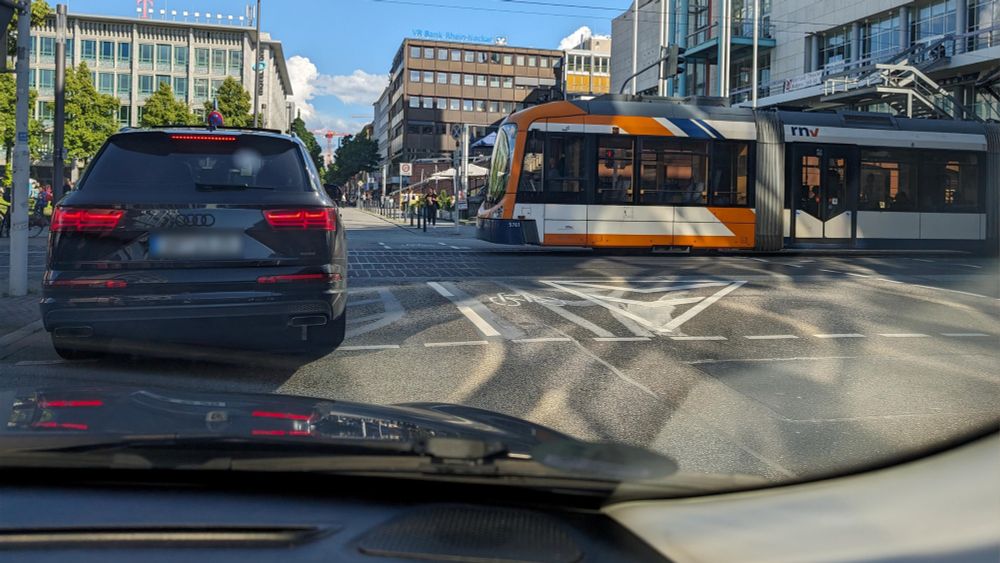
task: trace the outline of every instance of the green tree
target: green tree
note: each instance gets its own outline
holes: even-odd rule
[[[3,148],[7,163],[11,163],[16,137],[15,121],[16,107],[16,80],[13,74],[5,73],[0,75],[0,144]],[[32,157],[36,159],[41,157],[43,127],[40,121],[32,115],[29,119],[29,147]],[[12,166],[5,166],[3,185],[10,185],[12,181]],[[36,90],[30,90],[29,97],[29,107],[35,107],[37,96]]]
[[[291,125],[291,131],[303,141],[307,148],[310,156],[318,170],[324,174],[324,159],[322,155],[322,148],[313,133],[307,129],[305,122],[298,115]]]
[[[31,7],[31,27],[40,27],[44,25],[48,17],[52,15],[53,11],[50,5],[44,0],[32,0]],[[15,11],[10,24],[8,37],[7,52],[12,56],[16,56],[17,29],[17,25],[19,14]],[[4,35],[0,32],[0,36]]]
[[[70,158],[86,161],[93,157],[108,137],[118,130],[117,113],[120,101],[115,97],[97,92],[90,71],[85,63],[81,63],[76,69],[66,68],[66,97],[65,110],[66,116],[65,147]]]
[[[186,103],[176,98],[169,83],[164,81],[160,83],[156,92],[147,100],[140,126],[147,127],[170,125],[184,125],[195,124],[197,119]]]
[[[250,95],[234,77],[227,77],[220,86],[216,94],[216,99],[218,103],[218,109],[223,116],[226,125],[236,127],[248,127],[253,125],[253,119]],[[205,101],[205,108],[207,113],[213,111],[214,105],[212,101]]]
[[[377,169],[379,159],[377,142],[367,137],[357,136],[346,136],[334,154],[334,161],[327,170],[326,181],[335,184],[342,184],[355,175],[361,172],[372,172]]]

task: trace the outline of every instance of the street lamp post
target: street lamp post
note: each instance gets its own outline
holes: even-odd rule
[[[13,152],[13,199],[10,211],[11,216],[9,266],[9,294],[14,297],[26,296],[28,287],[27,263],[28,243],[28,212],[30,151],[29,146],[29,77],[30,27],[31,23],[30,4],[26,1],[19,5],[18,32],[16,52],[17,56],[15,69],[16,75],[15,144]]]
[[[261,54],[261,0],[257,0],[255,16],[256,34],[255,60],[254,69],[254,99],[253,122],[254,127],[259,127],[259,108],[260,86],[260,78],[262,57]]]

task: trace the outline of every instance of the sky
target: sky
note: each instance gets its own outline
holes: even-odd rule
[[[386,85],[392,59],[404,38],[414,36],[417,30],[491,37],[504,36],[512,46],[547,48],[567,47],[588,34],[610,35],[611,19],[630,7],[630,0],[262,0],[261,21],[263,30],[282,42],[293,87],[293,99],[310,129],[354,133],[371,120],[373,103]],[[169,11],[210,12],[242,16],[251,0],[152,0],[155,15],[162,9]],[[127,16],[136,16],[136,0],[61,0],[68,4],[69,12]],[[53,5],[59,0],[47,0]]]

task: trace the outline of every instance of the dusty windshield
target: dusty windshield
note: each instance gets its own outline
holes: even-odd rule
[[[943,4],[932,18],[919,3],[886,13],[867,6],[811,24],[782,2],[732,3],[732,14],[673,0],[278,2],[210,1],[199,7],[104,0],[72,3],[62,30],[50,4],[36,0],[27,56],[28,128],[17,130],[14,73],[0,73],[0,131],[7,147],[0,160],[0,414],[0,466],[11,444],[135,436],[168,435],[312,447],[336,457],[350,441],[353,455],[461,456],[491,473],[693,484],[708,476],[738,476],[758,485],[842,473],[911,455],[998,426],[1000,318],[997,86],[969,82],[996,47],[997,0],[980,0],[975,10]],[[915,90],[860,88],[887,77],[873,65],[906,59],[891,78],[909,85],[919,73],[962,101],[932,102]]]

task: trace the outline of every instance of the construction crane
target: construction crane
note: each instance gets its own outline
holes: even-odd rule
[[[351,133],[340,132],[328,130],[321,130],[323,129],[311,131],[316,135],[323,136],[326,140],[325,165],[329,166],[333,162],[334,154],[334,146],[333,139],[338,137],[342,138],[352,135]]]

